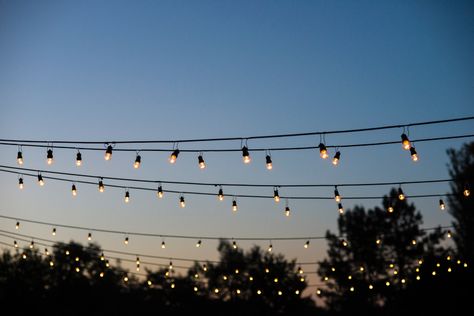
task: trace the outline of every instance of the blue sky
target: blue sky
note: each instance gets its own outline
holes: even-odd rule
[[[103,140],[196,138],[316,131],[414,122],[472,115],[474,96],[474,6],[468,1],[93,1],[0,1],[0,138]],[[110,190],[99,196],[95,187],[80,186],[80,195],[72,201],[69,184],[49,182],[41,189],[31,179],[22,193],[16,187],[16,176],[1,174],[0,213],[47,221],[116,229],[191,235],[238,236],[288,236],[323,235],[328,228],[334,230],[338,214],[334,202],[290,202],[295,215],[288,219],[282,216],[283,204],[276,205],[271,201],[241,200],[238,214],[231,214],[229,198],[224,204],[208,197],[187,197],[188,205],[184,210],[178,208],[176,196],[158,202],[150,192],[132,192],[132,203],[124,205],[122,190]],[[192,181],[267,183],[306,183],[396,181],[446,177],[447,147],[460,148],[461,140],[416,145],[422,161],[414,165],[399,145],[343,150],[341,164],[337,169],[320,160],[316,152],[273,153],[275,168],[271,173],[264,169],[263,154],[255,154],[251,166],[243,166],[239,154],[205,154],[208,167],[204,172],[197,168],[195,154],[182,154],[176,165],[169,166],[166,154],[142,153],[143,165],[138,171],[130,167],[135,153],[116,153],[110,162],[104,162],[103,153],[83,152],[85,164],[80,172],[113,176]],[[44,150],[25,148],[25,167],[75,172],[73,151],[55,150],[56,164],[46,167]],[[472,121],[460,124],[410,129],[413,138],[473,133]],[[324,243],[320,242],[306,252],[300,245],[272,242],[276,250],[302,261],[324,258]],[[398,139],[401,131],[391,131],[326,137],[327,143],[347,143]],[[215,244],[198,249],[181,241],[172,241],[177,246],[166,248],[166,255],[215,259]],[[426,226],[449,224],[451,217],[438,211],[436,199],[415,201],[422,211]],[[253,143],[249,146],[317,145],[319,137]],[[147,239],[129,245],[131,251],[160,253],[159,241]],[[0,164],[13,165],[17,147],[1,147]],[[448,192],[447,186],[412,187],[412,193]],[[110,248],[122,248],[116,237],[103,235],[97,241]],[[49,237],[49,228],[26,225],[24,232]],[[332,190],[292,191],[299,194],[332,194]],[[67,231],[62,238],[86,239],[79,232]],[[364,190],[351,189],[346,195],[365,194]],[[363,201],[366,207],[378,206],[379,201]],[[10,229],[12,224],[2,219],[0,227]],[[376,194],[385,195],[389,188],[380,188]],[[226,147],[241,145],[227,142]],[[354,204],[347,200],[345,208]]]

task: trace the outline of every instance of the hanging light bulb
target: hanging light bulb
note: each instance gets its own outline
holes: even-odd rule
[[[113,150],[112,145],[108,145],[106,149],[106,150],[105,154],[104,159],[108,161],[109,160],[112,158],[112,152]]]
[[[15,228],[17,231],[20,227],[20,223],[21,222],[17,221],[15,227]]]
[[[387,209],[388,213],[393,213],[394,209],[392,205],[393,204],[389,204]]]
[[[338,203],[338,210],[340,215],[344,214],[344,209],[342,205],[342,203]]]
[[[82,156],[80,152],[78,151],[76,155],[76,166],[78,166],[78,167],[82,165]]]
[[[448,238],[452,238],[452,235],[450,230],[447,231],[447,236]]]
[[[205,264],[204,263],[202,267],[203,271],[205,271],[206,273],[207,269],[207,265]]]
[[[42,176],[40,172],[38,175],[38,182],[40,186],[44,186],[44,181]]]
[[[163,198],[163,190],[161,185],[159,185],[157,191],[157,195],[160,199]]]
[[[338,204],[341,200],[341,197],[337,188],[337,186],[335,186],[334,195],[335,200]]]
[[[200,169],[202,169],[206,168],[206,165],[202,155],[201,153],[198,157],[198,164]]]
[[[411,146],[411,144],[409,140],[407,135],[404,132],[402,135],[401,133],[402,144],[402,148],[405,150],[410,150]]]
[[[90,241],[91,239],[92,241],[92,235],[89,231],[87,239]]]
[[[277,203],[281,200],[280,199],[279,193],[277,188],[274,188],[274,195],[273,197],[275,202]]]
[[[272,164],[272,160],[270,155],[266,155],[266,166],[267,170],[272,170],[273,166]]]
[[[232,211],[235,212],[238,210],[237,203],[236,199],[234,198],[232,202]]]
[[[470,189],[467,183],[466,183],[463,190],[463,194],[465,197],[469,197],[470,195]]]
[[[298,268],[298,274],[303,274],[304,272],[302,268],[301,267],[300,265]]]
[[[104,186],[102,178],[101,178],[98,183],[98,189],[100,193],[101,191],[101,193],[105,191],[105,186]]]
[[[267,252],[272,252],[273,248],[271,241],[270,243],[267,250],[269,251]]]
[[[288,217],[290,216],[290,213],[291,211],[288,205],[287,207],[286,205],[285,210],[285,216]]]
[[[243,162],[246,164],[247,164],[251,162],[251,159],[248,148],[247,146],[243,146],[242,149]]]
[[[172,164],[174,164],[176,161],[180,152],[179,149],[175,149],[172,153],[169,158],[169,162]]]
[[[218,199],[219,201],[223,201],[224,200],[224,196],[222,187],[221,186],[218,192]]]
[[[401,187],[399,187],[398,190],[398,199],[400,200],[404,200],[405,198],[404,192],[403,191]]]
[[[129,244],[129,238],[127,235],[124,240],[124,244],[127,245]]]
[[[341,155],[340,151],[337,151],[334,156],[332,160],[332,164],[335,166],[337,166],[339,163]]]
[[[141,156],[137,153],[135,161],[133,165],[134,168],[137,169],[140,167],[141,163]]]
[[[185,206],[185,201],[184,196],[180,196],[180,205],[183,209]]]
[[[165,241],[162,241],[161,246],[162,249],[165,249],[166,247]]]
[[[18,244],[16,240],[14,240],[14,247],[17,248],[18,248]]]
[[[196,242],[196,247],[199,248],[201,246],[202,242],[201,240],[198,240],[197,244]]]
[[[72,188],[71,191],[73,196],[77,196],[77,190],[75,184],[72,184]]]
[[[439,199],[439,206],[441,210],[445,210],[446,208],[446,206],[443,200],[444,199]]]
[[[233,245],[232,243],[233,249],[237,249],[238,248],[237,245],[236,241],[233,241]]]
[[[126,190],[124,199],[125,203],[129,203],[130,199],[130,194],[128,190]]]
[[[34,241],[31,241],[29,248],[32,249],[34,248]]]
[[[19,177],[18,181],[19,187],[19,189],[23,189],[24,187],[24,182],[22,177]]]
[[[309,248],[310,241],[308,239],[304,245],[305,250],[306,249]]]
[[[173,269],[173,265],[172,261],[170,261],[169,266],[169,270],[172,270]]]
[[[17,162],[19,165],[23,165],[24,162],[22,152],[20,148],[17,154]]]
[[[341,244],[343,247],[347,247],[348,246],[348,242],[344,239],[341,240]]]
[[[138,256],[136,258],[136,264],[139,265],[140,264],[140,260]]]
[[[320,155],[320,156],[322,159],[326,159],[328,158],[328,154],[326,146],[322,143],[320,143],[318,147],[319,147]]]
[[[55,236],[56,234],[56,228],[53,228],[52,231],[52,235]]]
[[[411,146],[413,147],[410,147],[410,152],[412,161],[417,162],[419,159],[419,157],[416,151],[415,147]]]
[[[50,165],[53,163],[53,151],[51,148],[47,150],[47,164]]]

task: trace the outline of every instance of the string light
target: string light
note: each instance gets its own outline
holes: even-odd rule
[[[179,201],[180,207],[183,208],[187,205],[185,205],[185,200],[183,195],[181,195]]]
[[[237,249],[238,248],[237,245],[236,241],[233,241],[232,245],[233,249]]]
[[[161,246],[162,249],[165,249],[166,247],[165,241],[162,241]]]
[[[126,190],[124,199],[125,203],[129,203],[130,199],[130,194],[128,190]]]
[[[51,148],[47,150],[47,164],[50,165],[53,163],[53,151]]]
[[[160,199],[163,198],[163,190],[161,185],[159,185],[157,191],[157,195]]]
[[[470,189],[467,183],[466,183],[463,190],[463,194],[465,197],[469,197],[470,195]]]
[[[402,144],[402,148],[405,150],[410,150],[411,146],[411,144],[409,140],[407,135],[404,132],[402,135],[401,133]]]
[[[290,210],[289,206],[286,206],[285,209],[285,216],[288,217],[290,216]]]
[[[448,230],[446,234],[448,238],[452,238],[452,235],[450,230]]]
[[[273,248],[273,246],[271,242],[270,243],[267,250],[268,252],[272,252]]]
[[[343,215],[344,213],[344,209],[342,205],[342,203],[338,203],[338,210],[340,215]]]
[[[102,178],[101,178],[98,183],[98,189],[100,193],[101,191],[101,193],[105,191],[105,186],[104,186]]]
[[[178,148],[174,149],[169,158],[169,162],[172,164],[174,164],[176,161],[180,152]]]
[[[52,236],[55,236],[56,234],[56,228],[53,228],[52,231]]]
[[[446,206],[443,200],[444,199],[439,199],[439,206],[441,210],[445,210]]]
[[[40,172],[38,175],[38,183],[40,186],[44,186],[44,181],[42,176]]]
[[[391,203],[389,204],[387,209],[388,213],[393,213],[394,209]]]
[[[341,197],[337,188],[337,186],[335,186],[334,195],[335,200],[338,204],[341,200]]]
[[[347,247],[348,246],[348,242],[344,239],[343,240],[342,238],[341,243],[343,247]]]
[[[18,181],[19,187],[19,189],[23,189],[24,187],[24,182],[22,177],[19,177]]]
[[[272,170],[273,166],[272,161],[270,154],[267,154],[266,157],[266,169],[268,170]]]
[[[201,246],[202,242],[203,241],[199,240],[198,241],[196,244],[196,248],[199,248]]]
[[[419,157],[416,151],[415,147],[411,146],[413,147],[410,147],[410,152],[412,161],[417,162],[419,159]]]
[[[245,164],[249,164],[251,161],[251,159],[248,148],[247,146],[243,146],[242,149],[242,153],[243,161]]]
[[[34,241],[32,240],[29,247],[31,249],[35,248],[34,247]]]
[[[224,200],[224,196],[222,187],[221,186],[218,192],[218,199],[219,201],[223,201]]]
[[[326,159],[328,158],[328,154],[326,146],[322,143],[320,143],[318,147],[319,147],[320,155],[320,156],[322,159]]]
[[[73,196],[77,196],[77,189],[75,185],[76,184],[72,184],[72,186],[71,191]]]
[[[82,164],[82,156],[79,150],[78,151],[76,155],[76,163],[75,163],[77,167],[80,167]]]
[[[107,161],[111,159],[112,157],[112,152],[113,150],[112,145],[108,145],[106,149],[105,156],[104,154],[104,159]]]
[[[401,187],[401,185],[398,189],[398,199],[402,201],[403,200],[405,199],[405,195]]]
[[[17,248],[18,248],[18,244],[16,240],[14,240],[14,247]]]
[[[274,193],[273,197],[275,202],[278,203],[280,200],[279,191],[278,193],[278,188],[274,188]]]
[[[21,222],[17,221],[15,227],[15,228],[17,231],[20,227],[20,223]]]
[[[127,245],[129,244],[129,238],[127,235],[124,240],[124,244]]]
[[[169,270],[172,270],[173,269],[173,265],[172,261],[170,261],[169,266]]]
[[[309,248],[310,241],[308,239],[304,245],[305,250],[306,249]]]
[[[238,208],[237,206],[237,202],[234,196],[232,203],[232,210],[233,212],[237,212]]]
[[[92,234],[90,233],[89,232],[87,238],[90,242],[92,239]]]
[[[202,155],[201,153],[198,157],[198,165],[200,169],[202,169],[206,168],[206,165]]]
[[[137,151],[135,162],[134,160],[134,162],[133,166],[136,170],[137,169],[140,167],[141,163],[141,157],[138,153]]]
[[[17,154],[17,161],[18,165],[21,165],[19,166],[23,165],[24,162],[22,153],[21,148],[22,147],[20,147]]]
[[[339,163],[341,155],[340,151],[336,151],[336,152],[332,160],[332,164],[335,166],[337,166]]]

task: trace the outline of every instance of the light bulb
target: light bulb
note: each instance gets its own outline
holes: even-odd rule
[[[50,165],[53,163],[53,151],[52,149],[48,149],[47,152],[47,164]]]
[[[140,167],[141,161],[141,156],[138,154],[137,153],[135,161],[133,165],[134,168],[137,169]]]
[[[199,248],[201,246],[202,242],[201,240],[198,240],[197,244],[196,242],[196,247]]]
[[[307,248],[305,249],[309,248],[310,241],[308,241],[310,240],[306,241],[305,245],[304,243],[304,248]]]
[[[245,146],[243,146],[242,149],[243,162],[246,164],[247,164],[251,162],[251,160],[248,148]]]
[[[441,199],[439,199],[439,206],[441,210],[445,210],[446,208],[446,206],[443,200]]]
[[[270,243],[268,247],[268,252],[272,252],[273,248],[272,244]]]
[[[176,161],[180,152],[179,149],[175,149],[172,153],[169,158],[169,162],[172,164],[174,164]]]
[[[452,237],[451,231],[449,229],[447,232],[447,237],[450,238]]]
[[[92,234],[90,233],[88,233],[88,237],[87,238],[89,241],[92,240]]]
[[[410,147],[410,152],[412,161],[417,162],[419,159],[419,157],[416,151],[415,147]]]
[[[338,203],[341,201],[341,197],[337,188],[338,187],[335,187],[334,194],[335,201]]]
[[[267,170],[272,170],[273,166],[272,164],[272,160],[270,155],[266,155],[266,166]]]
[[[124,199],[125,203],[129,203],[130,199],[130,194],[128,190],[127,192],[126,190]]]
[[[173,265],[172,261],[170,261],[169,266],[169,270],[172,270],[173,269]]]
[[[38,174],[38,182],[40,186],[44,186],[44,182],[43,178],[41,174]]]
[[[238,249],[237,248],[236,240],[235,242],[234,240],[232,245],[234,249]]]
[[[332,160],[332,164],[335,166],[337,166],[339,163],[341,154],[340,151],[337,151],[334,156]]]
[[[318,147],[319,147],[320,155],[320,156],[322,159],[326,159],[328,158],[328,154],[326,146],[322,143],[320,143]]]
[[[343,240],[342,238],[341,243],[343,247],[347,247],[348,246],[348,242],[344,239]]]
[[[140,260],[138,256],[136,258],[136,264],[139,265],[140,264]]]
[[[388,213],[393,213],[394,209],[392,205],[390,203],[387,209]]]
[[[34,241],[31,241],[29,248],[32,249],[34,248]]]
[[[199,155],[198,158],[198,164],[200,169],[202,169],[206,168],[206,165],[202,155]]]
[[[127,235],[124,240],[124,244],[127,245],[129,244],[129,238]]]
[[[52,231],[52,235],[55,236],[56,234],[56,228],[53,228]]]
[[[289,217],[290,215],[290,210],[289,206],[286,206],[285,209],[285,216]]]
[[[99,192],[101,192],[101,193],[105,191],[105,187],[102,180],[99,180],[98,187]]]
[[[167,248],[166,247],[165,241],[162,241],[161,248],[163,249]]]
[[[401,187],[399,187],[398,190],[398,199],[400,200],[404,200],[405,198],[404,192],[403,191]]]
[[[207,265],[205,264],[204,263],[202,267],[203,271],[205,271],[206,273],[207,269]]]
[[[18,244],[16,240],[14,240],[14,247],[17,248],[18,248]]]
[[[302,268],[300,267],[302,266],[298,267],[298,274],[303,274],[304,273]]]
[[[163,198],[163,190],[161,185],[158,187],[157,194],[160,199]]]
[[[18,151],[17,156],[17,162],[19,165],[23,165],[24,162],[23,159],[22,151]]]
[[[468,185],[466,184],[464,187],[463,191],[463,195],[466,197],[469,197],[470,195],[470,190]]]
[[[79,151],[76,155],[76,166],[78,166],[78,167],[82,165],[82,156],[80,152]]]
[[[15,227],[15,228],[17,231],[20,227],[20,222],[17,221]]]
[[[232,202],[232,211],[235,212],[238,210],[237,203],[238,202],[234,199]]]
[[[73,196],[77,196],[77,190],[75,184],[72,184],[72,188],[71,191]]]
[[[184,196],[181,196],[180,199],[180,205],[183,209],[185,206],[185,201]]]
[[[22,177],[21,177],[18,179],[19,189],[23,189],[24,187],[24,182]]]
[[[409,140],[407,135],[404,132],[402,135],[401,133],[402,144],[402,148],[405,150],[410,150],[411,146],[411,144]]]
[[[111,145],[108,145],[105,153],[104,159],[108,161],[109,160],[112,158],[112,150],[113,150]]]
[[[344,209],[342,205],[342,203],[338,203],[338,210],[341,215],[344,214]]]
[[[218,199],[219,201],[223,201],[224,199],[223,189],[221,187],[218,192]]]
[[[274,200],[277,204],[280,200],[280,198],[279,194],[278,189],[274,189],[274,194],[273,198],[274,196]]]

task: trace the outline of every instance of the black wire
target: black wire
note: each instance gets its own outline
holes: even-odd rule
[[[280,199],[303,200],[333,200],[334,196],[290,196],[280,195]],[[170,193],[182,195],[192,195],[211,196],[215,196],[217,193],[206,192],[175,190],[163,190],[164,193]],[[141,187],[110,184],[104,184],[104,187],[109,187],[129,190],[152,191],[157,192],[156,188]],[[238,198],[251,198],[270,199],[274,199],[274,195],[261,195],[239,194],[226,193],[227,196]],[[56,177],[46,176],[42,176],[43,179],[49,179],[59,181],[78,183],[93,185],[97,185],[97,182],[86,181],[82,180],[74,180]],[[456,196],[452,193],[435,193],[433,194],[405,195],[408,198],[424,198],[444,196]],[[344,196],[344,200],[372,200],[381,199],[381,196]],[[0,168],[0,172],[16,174],[20,174],[24,176],[37,177],[37,174],[23,173],[15,172],[17,171],[5,170]]]
[[[67,149],[87,151],[102,151],[105,149],[101,147],[89,147],[67,146],[56,145],[52,146],[50,141],[45,145],[23,143],[17,140],[8,140],[4,139],[0,141],[0,145],[11,146],[46,148],[50,148],[52,147],[60,149]],[[300,147],[284,147],[248,148],[249,152],[276,151],[287,151],[310,150],[318,149],[318,146],[302,146]],[[324,145],[328,148],[340,148],[363,147],[368,147],[385,145],[396,144],[400,143],[400,141],[387,141],[383,142],[359,143],[354,144]],[[436,141],[474,137],[474,134],[465,134],[461,135],[457,135],[414,139],[410,141],[417,143]],[[240,152],[242,148],[228,148],[226,149],[180,149],[180,152],[196,153],[215,152]],[[114,148],[113,151],[132,152],[170,152],[169,148],[164,149],[162,148]],[[135,143],[143,143],[141,142],[132,142]]]
[[[113,144],[162,143],[184,143],[207,142],[243,140],[260,139],[279,138],[296,137],[318,135],[339,134],[348,133],[365,132],[378,130],[400,128],[416,126],[429,125],[464,121],[469,120],[473,120],[474,116],[468,116],[470,117],[465,117],[441,120],[419,122],[404,124],[388,125],[373,127],[355,129],[335,130],[314,132],[296,133],[282,134],[264,135],[241,137],[204,138],[196,139],[157,140],[138,140],[116,141],[81,141],[59,140],[22,140],[0,139],[0,141],[11,142],[34,143],[45,143],[50,144],[54,143],[59,144]]]

